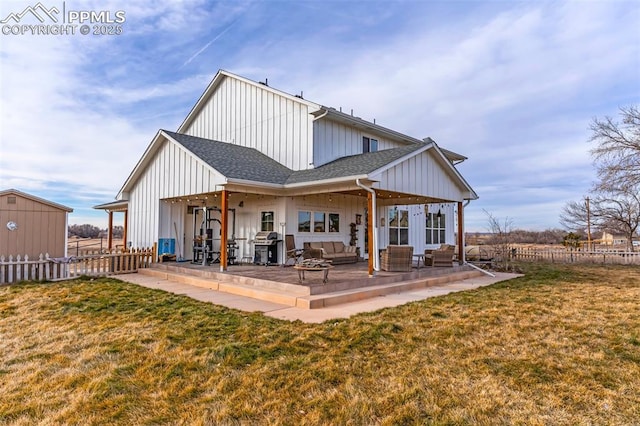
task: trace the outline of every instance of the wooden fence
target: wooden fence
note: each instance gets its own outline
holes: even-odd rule
[[[640,265],[640,252],[612,251],[599,250],[597,251],[586,251],[573,249],[559,248],[529,248],[517,247],[511,249],[510,255],[512,260],[533,262],[538,261],[544,261],[554,263],[582,263],[605,264],[629,264]]]
[[[26,256],[19,256],[0,257],[0,284],[9,284],[24,281],[53,281],[73,278],[81,276],[103,276],[135,272],[139,269],[148,267],[156,261],[157,251],[155,244],[152,248],[130,250],[130,251],[67,257],[68,258],[50,258],[48,254],[39,256],[38,260],[31,260]]]

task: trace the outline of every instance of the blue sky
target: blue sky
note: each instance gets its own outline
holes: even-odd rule
[[[584,197],[595,177],[589,154],[589,125],[594,117],[615,116],[619,107],[640,103],[640,1],[513,2],[509,1],[186,1],[65,1],[66,10],[125,11],[126,17],[121,35],[0,35],[0,189],[15,188],[74,208],[70,223],[90,223],[106,228],[107,215],[91,207],[112,200],[159,128],[175,131],[219,68],[256,80],[268,78],[270,86],[337,108],[417,138],[431,137],[441,146],[470,157],[459,169],[481,198],[466,207],[467,231],[487,231],[487,212],[500,219],[510,218],[515,228],[538,230],[558,227],[558,217],[564,203]],[[22,1],[0,2],[0,19],[37,3]],[[41,1],[45,7],[61,7],[62,1]]]

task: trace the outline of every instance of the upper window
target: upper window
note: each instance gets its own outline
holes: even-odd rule
[[[409,217],[408,210],[403,210],[396,207],[389,208],[389,245],[407,245],[409,237]]]
[[[378,140],[364,136],[363,137],[363,153],[372,152],[376,152],[378,149]]]
[[[445,242],[446,227],[445,226],[445,214],[440,212],[438,213],[427,213],[426,218],[426,244],[444,244]]]
[[[274,229],[274,212],[270,211],[271,212],[262,212],[261,215],[261,231],[273,231]]]

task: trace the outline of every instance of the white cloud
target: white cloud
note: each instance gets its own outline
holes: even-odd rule
[[[616,115],[616,108],[640,97],[640,38],[636,26],[640,10],[634,3],[458,3],[349,3],[338,9],[320,3],[294,3],[170,1],[124,3],[116,0],[107,2],[82,2],[83,9],[126,10],[125,33],[118,38],[40,37],[3,37],[0,47],[0,187],[71,194],[68,201],[78,210],[113,198],[158,128],[177,128],[219,67],[256,80],[268,78],[271,85],[290,93],[302,92],[310,100],[354,112],[358,116],[419,138],[431,136],[441,145],[471,158],[460,169],[482,198],[471,204],[468,219],[480,224],[482,207],[533,224],[556,223],[559,209],[574,194],[580,198],[590,185],[590,160],[588,156],[588,122],[593,116]],[[24,2],[0,5],[1,14]]]

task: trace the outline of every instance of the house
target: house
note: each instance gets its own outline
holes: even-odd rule
[[[117,194],[116,201],[95,207],[101,209],[126,212],[126,240],[132,248],[170,241],[177,257],[188,259],[200,255],[192,248],[206,239],[212,251],[220,252],[220,270],[226,270],[229,249],[235,258],[254,258],[252,242],[258,232],[273,231],[280,241],[288,234],[294,235],[297,248],[306,242],[329,241],[355,242],[360,255],[369,260],[369,274],[377,267],[379,249],[391,244],[413,245],[416,254],[444,243],[463,245],[455,236],[463,236],[463,207],[478,196],[455,167],[466,157],[441,148],[432,138],[418,139],[348,114],[275,89],[262,82],[257,82],[220,70],[176,131],[159,130]],[[285,262],[281,247],[277,257],[278,262]],[[352,222],[355,226],[355,238],[350,237]]]
[[[600,241],[601,245],[612,246],[620,246],[628,244],[628,238],[623,235],[617,235],[603,231],[602,237]]]
[[[0,255],[7,257],[27,256],[31,259],[38,259],[39,255],[49,254],[51,258],[67,256],[67,243],[68,215],[74,209],[13,189],[0,191]]]

